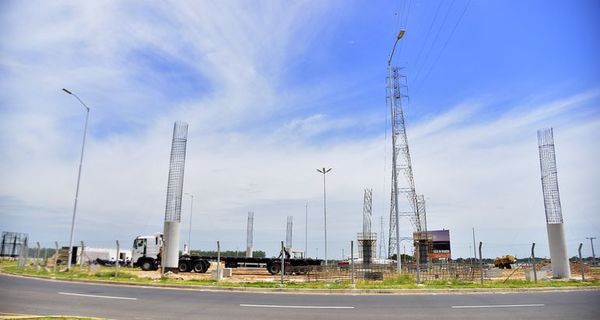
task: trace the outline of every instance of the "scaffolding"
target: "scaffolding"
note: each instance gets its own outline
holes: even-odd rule
[[[21,255],[21,252],[27,251],[27,242],[28,234],[24,233],[11,232],[3,231],[1,240],[0,249],[0,257],[17,257]]]
[[[377,248],[376,243],[377,236],[376,233],[371,232],[372,223],[372,189],[364,189],[363,210],[363,225],[362,232],[357,234],[358,248],[359,252],[359,256],[362,260],[364,265],[369,265],[375,257],[376,249]]]
[[[422,230],[413,233],[413,242],[415,246],[414,250],[418,250],[419,255],[418,255],[420,263],[427,263],[430,258],[430,254],[432,251],[432,236],[428,233],[427,229],[426,216],[426,205],[424,195],[417,195],[417,210],[421,219]]]

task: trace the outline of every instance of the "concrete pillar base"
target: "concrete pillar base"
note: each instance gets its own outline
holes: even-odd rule
[[[173,268],[177,269],[179,262],[179,245],[180,237],[179,222],[175,221],[164,221],[164,229],[163,236],[164,240],[163,251],[163,262],[166,270],[168,268],[173,269]]]
[[[563,228],[563,224],[547,224],[547,230],[550,253],[553,278],[558,279],[569,279],[571,276],[570,266],[566,249],[564,232]]]
[[[164,268],[165,274],[166,272],[179,273],[179,269],[178,268],[166,267]]]

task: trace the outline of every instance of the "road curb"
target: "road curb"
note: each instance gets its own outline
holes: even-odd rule
[[[194,285],[184,285],[153,283],[144,283],[124,282],[105,280],[94,280],[55,278],[42,277],[31,275],[21,275],[8,272],[1,270],[0,273],[8,276],[15,277],[37,279],[48,281],[61,282],[69,282],[87,284],[96,284],[151,288],[220,292],[257,293],[309,294],[338,295],[425,295],[448,294],[495,294],[528,293],[565,292],[576,291],[600,291],[600,287],[546,287],[524,288],[481,288],[427,289],[319,289],[297,288],[266,288],[244,287],[221,287]]]

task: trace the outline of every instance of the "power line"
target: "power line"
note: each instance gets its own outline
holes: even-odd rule
[[[406,11],[406,17],[404,22],[401,27],[402,29],[406,29],[408,28],[408,24],[411,6],[412,4],[412,0],[409,0],[408,3]],[[404,46],[404,41],[400,43],[400,46],[398,50],[398,55],[399,57],[401,53]]]
[[[436,20],[443,2],[444,1],[439,1],[439,3],[437,7],[433,18],[425,35],[425,39],[422,44],[418,53],[415,61],[415,65],[418,65],[424,49],[429,39],[429,35],[431,34],[431,31]]]
[[[425,75],[422,79],[421,83],[426,80],[433,68],[437,63],[446,47],[451,39],[455,31],[462,20],[471,2],[471,0],[469,0],[467,3],[460,16],[453,28],[451,32],[449,37],[447,39],[442,48],[439,52],[433,63],[430,67]],[[420,91],[421,85],[417,86],[415,91],[415,95]]]
[[[413,83],[417,83],[417,81],[419,78],[420,73],[421,75],[421,71],[426,64],[427,60],[439,37],[442,31],[453,6],[455,2],[455,0],[453,0],[448,8],[440,26],[437,31],[429,49],[429,50],[426,51],[425,56],[423,60],[423,62],[419,67],[417,71],[417,72],[413,78]]]

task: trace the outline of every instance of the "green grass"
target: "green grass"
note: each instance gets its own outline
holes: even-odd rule
[[[47,319],[56,320],[86,320],[101,319],[99,318],[80,317],[68,316],[20,316],[8,317],[0,316],[0,319],[16,319],[23,320],[27,319],[27,320],[31,319],[40,320],[49,320]]]
[[[353,288],[360,289],[469,289],[479,288],[490,289],[502,288],[506,289],[521,288],[583,287],[600,287],[600,280],[582,282],[577,280],[564,281],[560,280],[541,280],[536,283],[524,280],[509,280],[505,282],[501,280],[485,280],[482,286],[479,281],[449,280],[424,281],[418,286],[413,276],[405,274],[394,277],[387,278],[381,281],[357,281],[355,287],[348,281],[326,282],[322,281],[316,282],[297,282],[287,281],[283,284],[277,281],[234,282],[226,281],[218,282],[214,279],[195,279],[189,280],[173,279],[165,277],[156,279],[140,276],[127,272],[127,268],[122,268],[117,276],[113,267],[99,267],[95,272],[88,272],[87,268],[74,267],[71,272],[52,272],[52,268],[44,269],[42,266],[38,272],[35,267],[17,268],[15,262],[8,263],[2,260],[0,268],[8,273],[48,278],[71,280],[87,280],[106,281],[141,284],[154,284],[190,286],[204,286],[228,288],[234,287],[247,288],[279,288],[302,289],[349,289]]]

